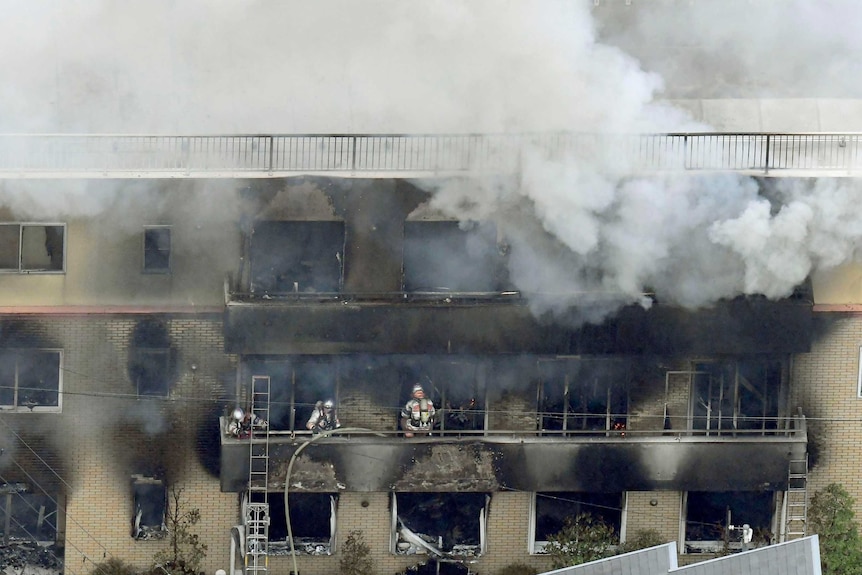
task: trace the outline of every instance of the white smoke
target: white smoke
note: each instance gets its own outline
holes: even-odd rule
[[[662,101],[662,97],[859,96],[862,88],[857,70],[862,44],[853,27],[862,13],[860,2],[799,0],[776,3],[745,0],[633,1],[630,6],[614,0],[492,0],[409,2],[398,0],[175,1],[123,2],[119,0],[43,1],[8,0],[0,27],[0,132],[215,133],[435,133],[557,131],[588,133],[635,133],[709,129]],[[857,257],[860,222],[852,214],[860,193],[856,181],[782,184],[769,204],[751,179],[734,176],[636,178],[606,150],[553,162],[535,150],[526,150],[519,181],[434,182],[434,207],[458,219],[493,219],[509,244],[510,275],[539,313],[580,307],[588,319],[597,319],[626,303],[650,304],[643,290],[654,289],[660,299],[694,307],[743,293],[785,297],[816,268],[837,265]],[[81,207],[97,196],[69,193]]]

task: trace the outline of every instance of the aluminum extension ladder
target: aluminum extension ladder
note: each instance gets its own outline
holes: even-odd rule
[[[808,474],[808,454],[802,459],[794,459],[789,461],[788,478],[786,497],[786,540],[788,541],[805,537],[807,532],[808,492],[807,488]]]
[[[269,450],[269,435],[266,431],[258,438],[253,425],[249,442],[249,460],[248,499],[245,511],[246,538],[245,569],[246,575],[266,574],[268,567],[268,542],[270,519],[268,500]],[[259,418],[269,423],[270,411],[270,376],[252,376],[250,410],[255,422]],[[262,501],[252,501],[252,494],[262,494]]]

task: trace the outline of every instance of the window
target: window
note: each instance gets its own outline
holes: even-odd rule
[[[337,495],[333,493],[290,493],[288,497],[290,512],[291,531],[294,538],[294,546],[297,553],[308,555],[328,555],[332,553],[335,539]],[[268,554],[273,555],[286,554],[290,553],[290,542],[288,538],[287,520],[285,512],[285,500],[283,491],[268,493],[267,501],[269,505]],[[253,502],[263,502],[263,494],[252,492],[251,497]]]
[[[150,227],[145,227],[143,240],[144,246],[143,271],[146,273],[169,273],[171,268],[171,228],[166,226],[154,226]]]
[[[403,265],[403,290],[409,292],[494,292],[505,289],[505,262],[497,241],[496,227],[489,223],[460,223],[456,221],[443,220],[439,221],[406,221],[405,226]]]
[[[607,435],[624,431],[627,423],[629,370],[624,362],[613,360],[586,360],[574,358],[542,361],[539,365],[541,377],[538,394],[541,429],[551,434],[570,434]]]
[[[704,362],[695,364],[691,379],[691,394],[690,421],[691,429],[704,431],[708,435],[720,435],[745,430],[762,432],[777,429],[782,376],[782,365],[780,361],[770,360],[748,360],[735,362]]]
[[[410,398],[413,384],[422,383],[426,396],[433,401],[436,410],[435,427],[441,431],[477,431],[486,429],[485,364],[481,362],[465,360],[431,359],[424,357],[411,357],[404,366],[401,378],[402,398]]]
[[[55,542],[57,533],[57,509],[56,498],[43,493],[33,493],[26,491],[24,487],[19,485],[5,485],[0,488],[0,531],[3,535],[3,542],[13,539],[33,540],[43,542]]]
[[[163,481],[152,478],[140,476],[133,476],[132,481],[134,513],[132,523],[132,537],[136,539],[144,539],[163,538],[167,533],[165,522],[165,517],[167,505],[167,490]]]
[[[65,257],[65,236],[66,228],[65,224],[3,223],[0,227],[0,271],[14,272],[39,273],[63,272]]]
[[[9,409],[19,411],[60,411],[61,406],[60,401],[62,385],[62,350],[36,350],[6,349],[0,351],[0,409]]]
[[[250,251],[251,267],[251,292],[273,294],[339,292],[342,285],[342,256],[344,252],[345,232],[344,223],[340,221],[268,221],[257,223],[252,234]]]
[[[144,396],[167,397],[170,391],[172,358],[173,354],[171,348],[149,348],[142,347],[134,349],[130,352],[132,356],[132,364],[130,368],[130,373],[138,395]]]
[[[721,552],[726,549],[741,550],[741,531],[737,528],[745,524],[749,525],[753,531],[752,546],[767,544],[772,541],[775,493],[766,491],[764,492],[689,492],[684,495],[685,524],[684,528],[685,540],[683,548],[685,553],[712,553]],[[735,527],[732,531],[729,526]]]
[[[393,552],[397,554],[427,554],[444,558],[466,558],[479,556],[485,551],[486,533],[486,517],[490,496],[483,493],[415,492],[393,493],[391,501],[391,525]]]
[[[320,400],[331,399],[337,402],[337,368],[335,364],[325,359],[309,358],[298,358],[291,361],[251,361],[246,365],[253,377],[270,377],[269,429],[275,431],[307,431],[305,425],[314,408],[315,403]]]
[[[533,499],[531,529],[531,553],[543,553],[550,536],[562,530],[568,520],[573,520],[580,515],[587,514],[613,528],[618,544],[623,534],[624,524],[624,504],[625,498],[623,493],[550,492],[536,492]]]

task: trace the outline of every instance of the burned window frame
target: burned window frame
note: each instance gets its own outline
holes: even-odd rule
[[[263,220],[256,222],[249,238],[249,256],[250,263],[249,292],[270,295],[286,295],[340,293],[344,285],[344,257],[347,238],[347,226],[343,220],[335,219],[319,220]],[[261,242],[255,239],[255,234],[260,234],[269,240],[271,236],[296,236],[305,242],[305,246],[292,250],[290,260],[285,255],[286,249],[278,250],[274,248],[267,250],[258,247]],[[328,226],[338,234],[326,234],[322,231],[314,232],[313,226]],[[297,229],[291,234],[276,230],[277,226],[293,226]],[[310,249],[310,238],[315,239],[314,252],[303,258],[299,256]],[[293,265],[277,269],[275,264],[288,261]],[[322,256],[325,252],[334,249],[331,260]],[[310,278],[307,284],[302,282],[303,278]]]
[[[131,479],[132,501],[131,535],[134,540],[163,539],[167,534],[167,527],[166,522],[168,507],[168,489],[164,481],[160,479],[138,475],[133,475]],[[144,494],[142,493],[145,487],[157,487],[161,492],[161,522],[157,525],[141,525],[141,520],[145,511],[139,503]],[[154,513],[149,514],[159,515],[157,508]]]
[[[627,492],[602,493],[584,492],[532,492],[530,504],[529,551],[530,555],[542,555],[547,553],[546,548],[550,541],[537,539],[538,535],[538,523],[541,518],[539,507],[543,497],[551,498],[557,501],[564,498],[570,503],[575,504],[578,510],[573,517],[585,512],[580,510],[582,506],[588,508],[587,512],[594,516],[599,515],[598,512],[589,511],[589,508],[595,507],[609,511],[610,506],[587,501],[568,501],[573,496],[581,496],[586,499],[596,496],[605,497],[618,496],[620,500],[620,509],[612,508],[612,510],[619,513],[619,520],[611,523],[616,529],[616,524],[620,523],[617,532],[617,545],[625,541],[628,505]]]
[[[283,503],[280,508],[273,502],[284,502],[286,498],[291,517],[302,513],[302,509],[296,509],[304,504],[297,502],[314,497],[320,499],[319,505],[326,503],[324,498],[328,498],[329,508],[329,516],[326,520],[329,525],[329,535],[327,540],[311,535],[302,535],[301,526],[295,519],[291,519],[290,532],[293,536],[294,543],[293,547],[297,555],[318,556],[324,555],[328,556],[336,553],[339,496],[338,492],[292,492],[288,494],[283,491],[271,491],[266,493],[266,500],[269,504],[268,555],[283,555],[291,553],[291,543],[288,538],[287,517]],[[246,491],[243,498],[243,511],[242,516],[246,517],[245,508],[250,501],[262,502],[265,494],[257,492],[250,493]],[[273,533],[278,533],[278,529],[283,524],[284,538],[273,539]],[[323,548],[322,552],[311,552],[307,549],[309,545],[315,545]]]
[[[537,363],[536,405],[537,415],[537,429],[545,435],[570,436],[596,435],[609,437],[625,434],[631,405],[630,390],[631,376],[627,362],[611,358],[555,357],[539,359]],[[580,401],[576,406],[573,390],[589,387],[589,383],[580,377],[580,371],[591,371],[590,366],[608,365],[607,380],[593,381],[594,390],[600,387],[605,390],[604,398],[594,393],[588,397],[585,393],[580,395]],[[591,411],[590,404],[596,399],[605,401],[603,412]],[[564,409],[558,411],[546,410],[551,397],[556,397],[556,403],[560,403]],[[601,425],[595,425],[601,419]]]
[[[12,539],[21,538],[17,531],[23,532],[26,539],[42,542],[57,542],[59,534],[58,522],[60,514],[58,499],[44,492],[36,493],[31,491],[26,484],[4,484],[0,493],[0,543],[5,545]],[[23,524],[20,512],[16,520],[16,509],[24,509],[24,516],[31,516],[34,510],[37,514],[37,520],[35,530],[42,536],[41,525],[46,522],[52,537],[47,538],[35,536],[34,530]],[[51,507],[50,511],[46,514],[44,505],[38,510],[34,507],[33,503],[26,500],[31,498],[47,500]],[[54,520],[53,524],[48,520],[53,516]],[[5,530],[9,525],[9,533]]]
[[[143,227],[142,242],[142,273],[149,274],[170,274],[172,270],[172,250],[173,246],[172,239],[172,227],[168,225],[148,225]],[[166,237],[166,248],[164,245]]]
[[[465,496],[483,496],[484,500],[478,518],[478,545],[453,544],[451,550],[438,549],[441,557],[480,557],[487,553],[487,540],[488,514],[491,503],[491,494],[483,492],[400,492],[401,496],[422,497],[432,497],[442,495],[450,497]],[[421,555],[428,556],[429,552],[421,553],[411,553],[409,549],[402,549],[402,544],[399,525],[404,523],[399,521],[398,502],[399,492],[392,491],[390,495],[390,553],[394,555]],[[471,554],[460,554],[455,551],[460,548],[469,548],[476,548],[476,552]],[[403,526],[412,532],[408,526]]]
[[[711,554],[729,551],[733,552],[744,550],[741,540],[741,526],[747,522],[754,531],[754,539],[750,548],[763,545],[762,541],[757,541],[764,537],[763,530],[766,526],[753,524],[752,520],[741,519],[738,523],[731,513],[730,523],[734,528],[733,534],[727,528],[727,516],[721,518],[714,524],[698,522],[702,525],[711,525],[716,532],[725,535],[728,539],[697,539],[690,536],[693,530],[689,528],[689,508],[692,495],[700,497],[721,496],[729,497],[762,496],[765,502],[771,499],[770,504],[768,533],[774,541],[777,532],[781,508],[779,504],[780,492],[766,491],[762,492],[750,491],[736,491],[712,492],[686,491],[681,493],[680,518],[680,530],[679,537],[681,554]],[[739,502],[738,506],[751,508],[751,502]],[[700,504],[699,509],[704,507]]]
[[[131,377],[137,397],[160,398],[167,398],[170,394],[175,361],[175,350],[171,347],[151,347],[137,346],[129,351],[133,356],[133,362],[134,372]],[[156,378],[155,374],[162,374],[158,378],[162,384],[158,388],[154,387],[152,392],[142,392],[142,382],[144,378]],[[157,362],[149,361],[154,357],[160,357],[161,361]],[[155,365],[159,365],[159,369],[149,369]],[[141,369],[141,373],[137,373],[137,369]]]
[[[0,350],[0,364],[8,358],[14,358],[15,362],[13,369],[14,386],[12,390],[12,403],[3,403],[2,394],[0,394],[0,411],[23,413],[57,413],[62,412],[64,361],[64,350],[55,348],[6,348]],[[21,359],[28,354],[45,354],[56,355],[57,371],[57,384],[56,391],[49,389],[41,390],[51,394],[56,393],[57,398],[56,405],[49,404],[29,403],[22,399],[21,388]],[[45,363],[41,361],[39,365],[44,367]],[[6,389],[0,386],[0,391]]]
[[[67,249],[67,224],[59,222],[0,222],[0,228],[17,228],[17,254],[8,254],[16,259],[16,265],[0,266],[0,273],[21,274],[62,274],[66,273]],[[59,238],[62,244],[57,254],[52,248],[48,245],[50,238],[46,230],[45,245],[45,254],[51,261],[50,266],[28,265],[26,260],[29,242],[25,231],[30,228],[60,229]],[[60,259],[59,265],[54,263],[54,259]],[[0,256],[0,262],[2,262],[6,253]]]
[[[509,289],[510,283],[507,274],[505,247],[493,222],[486,220],[459,221],[455,219],[436,218],[432,219],[407,219],[403,225],[404,243],[402,258],[401,289],[406,293],[440,293],[444,294],[471,293],[496,293]],[[457,277],[451,272],[440,278],[428,278],[430,261],[425,252],[430,249],[432,253],[454,252],[446,258],[451,260],[455,254],[467,255],[477,262],[490,263],[485,274],[474,277],[479,265],[457,265],[458,269],[469,270],[469,276]],[[482,254],[470,254],[469,244],[479,238],[486,248]],[[433,233],[415,231],[424,227],[429,229],[434,225],[444,231]],[[441,262],[431,272],[450,268]],[[457,241],[465,245],[459,246],[448,246]],[[439,244],[443,244],[452,249],[443,250]],[[493,243],[484,237],[493,235]],[[433,285],[423,285],[431,281]]]
[[[270,379],[269,394],[269,408],[270,420],[267,425],[270,432],[285,432],[307,434],[313,433],[305,427],[308,419],[315,407],[317,401],[333,400],[338,414],[341,371],[340,364],[328,357],[304,356],[270,358],[262,356],[245,358],[243,369],[248,376],[248,381],[252,381],[256,378],[266,378]],[[315,374],[319,370],[320,375]]]
[[[687,427],[689,431],[709,436],[734,435],[740,432],[766,434],[779,432],[781,418],[786,415],[786,362],[783,358],[767,357],[740,359],[707,359],[692,361],[689,376]],[[743,410],[743,396],[747,391],[754,396],[758,393],[762,396],[760,413],[756,415],[746,414]],[[763,390],[758,390],[750,382],[752,378],[746,377],[744,372],[751,369],[763,369]],[[708,391],[707,402],[698,392],[698,388],[703,385],[705,379]],[[713,383],[717,379],[719,384],[718,397],[713,399]],[[713,400],[718,400],[717,415],[713,406]],[[733,380],[725,385],[725,376]],[[725,396],[725,387],[733,394]]]
[[[423,385],[426,396],[433,401],[436,413],[434,429],[446,434],[457,434],[461,433],[478,435],[483,434],[488,430],[488,410],[489,392],[487,382],[488,363],[480,359],[440,357],[423,358],[408,361],[401,376],[401,397],[410,398],[412,386],[417,383]],[[457,407],[450,405],[450,397],[460,395],[464,390],[466,381],[470,387],[469,399],[462,397],[466,401],[459,403]],[[453,379],[453,373],[472,372],[463,378]]]

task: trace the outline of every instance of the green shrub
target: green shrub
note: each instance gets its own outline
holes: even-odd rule
[[[635,532],[634,536],[628,539],[620,548],[620,553],[626,553],[648,548],[663,544],[667,542],[656,529],[643,529]]]
[[[552,559],[552,565],[556,569],[577,565],[606,557],[612,554],[612,547],[616,544],[617,540],[613,527],[587,513],[583,513],[574,518],[568,518],[563,527],[558,533],[549,536],[549,541],[545,549]]]
[[[103,562],[96,564],[90,572],[90,575],[137,575],[137,571],[133,567],[122,560],[117,558],[111,558]]]
[[[495,575],[537,575],[538,571],[534,568],[522,563],[515,563],[506,566],[497,571]]]

